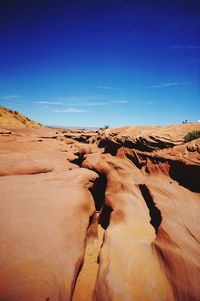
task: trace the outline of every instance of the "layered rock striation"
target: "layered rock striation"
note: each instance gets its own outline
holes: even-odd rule
[[[181,301],[200,300],[200,289],[198,283],[200,275],[200,192],[199,184],[200,172],[200,138],[185,144],[183,138],[188,132],[199,129],[199,124],[182,124],[168,127],[128,127],[91,133],[85,133],[76,135],[64,132],[58,129],[50,129],[42,127],[37,129],[9,129],[5,127],[0,136],[0,184],[1,196],[0,277],[0,300],[5,301],[45,300],[102,301],[162,300],[171,301],[176,300]]]

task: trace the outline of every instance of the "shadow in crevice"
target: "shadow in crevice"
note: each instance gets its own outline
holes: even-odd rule
[[[93,186],[90,190],[94,200],[96,209],[96,212],[99,212],[98,222],[102,227],[105,231],[109,225],[110,221],[110,215],[112,211],[112,208],[109,206],[105,204],[105,192],[107,183],[107,179],[106,175],[102,174],[99,174],[99,176],[95,181]]]
[[[91,193],[93,197],[95,204],[96,210],[99,212],[102,207],[104,203],[105,196],[105,192],[107,183],[107,179],[106,175],[102,174],[99,174],[99,178],[96,179],[93,186],[90,190]]]
[[[112,211],[112,208],[105,204],[106,205],[104,205],[99,217],[99,223],[103,228],[104,229],[106,230],[109,225],[110,221],[110,215]]]
[[[200,192],[199,177],[200,179],[200,170],[199,166],[195,165],[186,165],[185,163],[178,161],[171,161],[169,162],[170,166],[170,176],[173,180],[177,181],[180,185],[188,189],[193,192]]]
[[[140,184],[142,185],[139,185],[140,190],[144,200],[149,210],[149,212],[151,219],[150,223],[154,228],[157,235],[158,229],[162,221],[162,218],[160,210],[157,208],[154,202],[149,190],[145,184]]]
[[[84,155],[80,153],[75,153],[75,154],[77,158],[76,158],[72,160],[71,159],[71,163],[78,165],[80,167],[81,167],[84,160]]]
[[[92,214],[93,215],[89,216],[89,222],[88,227],[94,222],[95,214],[96,213]]]

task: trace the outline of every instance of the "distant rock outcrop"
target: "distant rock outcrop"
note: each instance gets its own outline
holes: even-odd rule
[[[0,128],[31,128],[31,127],[35,128],[40,127],[40,124],[34,121],[33,121],[27,117],[16,111],[14,111],[10,109],[3,106],[0,106]]]
[[[113,129],[109,129],[102,133],[101,138],[99,142],[99,147],[104,147],[106,152],[110,153],[115,155],[118,149],[123,146],[124,147],[136,149],[150,152],[154,150],[162,149],[166,148],[170,148],[174,146],[182,144],[184,141],[184,136],[190,132],[196,130],[200,130],[200,123],[188,123],[186,124],[181,124],[165,126],[131,126]]]

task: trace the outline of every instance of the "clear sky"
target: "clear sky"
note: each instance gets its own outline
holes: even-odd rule
[[[153,124],[166,124],[179,123],[186,119],[190,121],[200,120],[200,0],[148,0],[144,1],[108,0],[64,0],[28,0],[20,1],[0,0],[0,103],[22,113],[35,120],[49,125],[92,126],[100,126],[108,125],[114,127],[126,125]]]

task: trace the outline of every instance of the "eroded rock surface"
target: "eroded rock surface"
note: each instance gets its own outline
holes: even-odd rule
[[[125,147],[132,148],[144,151],[151,151],[160,149],[169,148],[184,143],[184,136],[189,132],[196,130],[200,130],[200,123],[189,123],[187,124],[181,124],[165,126],[131,126],[115,129],[108,129],[103,133],[99,142],[99,146],[105,148],[105,151],[115,155],[118,149],[123,146]]]
[[[128,127],[120,129],[109,130],[91,135],[86,140],[77,138],[58,129],[50,129],[42,127],[38,129],[4,129],[0,139],[1,236],[0,241],[1,250],[0,257],[1,278],[0,283],[0,300],[5,301],[49,300],[98,301],[129,301],[153,300],[180,301],[199,300],[200,296],[199,280],[200,274],[200,191],[199,187],[200,169],[200,138],[184,144],[182,139],[189,131],[200,129],[196,123],[164,127]]]
[[[198,300],[200,295],[198,283],[200,268],[199,260],[200,254],[200,230],[199,221],[200,209],[199,205],[200,197],[199,193],[191,191],[173,179],[170,173],[170,167],[168,156],[164,158],[154,157],[147,157],[140,168],[133,163],[136,155],[133,153],[134,160],[130,161],[132,150],[121,149],[118,153],[117,158],[108,154],[96,155],[88,155],[83,166],[107,175],[108,182],[105,197],[105,204],[111,208],[110,223],[105,235],[105,239],[100,258],[100,272],[96,287],[96,300]],[[175,157],[179,163],[179,148],[174,148]],[[187,174],[187,161],[182,167],[182,172]],[[196,166],[199,173],[200,162]],[[195,178],[196,173],[188,175]],[[129,156],[129,160],[124,158]]]
[[[65,143],[52,139],[46,141],[38,142],[35,135],[27,132],[27,136],[17,136],[0,138],[1,147],[0,162],[1,212],[1,233],[0,242],[1,248],[0,263],[1,269],[0,300],[70,300],[72,294],[77,273],[83,259],[85,239],[90,216],[95,212],[95,206],[89,190],[98,176],[95,172],[80,168],[66,160],[65,155],[61,150],[65,147]],[[40,136],[42,132],[38,131],[37,135]]]

